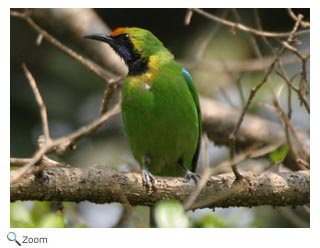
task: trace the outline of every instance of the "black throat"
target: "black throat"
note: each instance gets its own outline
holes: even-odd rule
[[[144,74],[148,69],[148,59],[146,59],[142,58],[139,54],[139,57],[132,61],[128,61],[127,64],[127,65],[129,69],[129,75],[133,75],[134,76]]]
[[[122,34],[115,37],[113,37],[114,41],[115,41],[113,45],[111,45],[114,50],[119,54],[119,56],[123,58],[129,70],[129,75],[140,75],[145,73],[148,69],[148,58],[145,58],[141,57],[141,52],[136,49],[135,48],[132,42],[130,37],[126,34]]]

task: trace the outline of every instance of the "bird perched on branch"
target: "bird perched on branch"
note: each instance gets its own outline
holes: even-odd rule
[[[110,35],[90,35],[84,37],[104,42],[111,46],[114,50],[124,61],[128,68],[128,75],[122,86],[122,114],[124,126],[127,134],[133,155],[141,166],[144,183],[148,186],[154,179],[153,175],[170,176],[182,176],[184,171],[187,178],[197,180],[198,176],[195,172],[200,149],[201,129],[201,116],[198,97],[190,74],[175,61],[173,55],[164,46],[160,40],[147,30],[133,27],[123,27],[115,29]]]

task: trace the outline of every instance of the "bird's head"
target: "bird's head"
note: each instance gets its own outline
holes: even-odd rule
[[[129,71],[129,75],[139,75],[145,73],[148,69],[148,65],[150,57],[156,54],[162,50],[166,50],[163,45],[152,33],[147,30],[139,28],[131,27],[121,27],[116,29],[109,35],[93,35],[85,36],[85,38],[93,39],[104,42],[110,45],[114,50],[125,62],[128,67]]]

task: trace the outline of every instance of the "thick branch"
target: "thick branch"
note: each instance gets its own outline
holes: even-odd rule
[[[270,65],[274,59],[274,56],[265,56],[262,58],[256,58],[239,61],[217,61],[205,59],[187,61],[189,60],[180,60],[179,62],[184,66],[189,69],[196,69],[206,73],[212,73],[212,71],[217,72],[247,72],[262,71],[266,69],[268,65]],[[298,63],[299,61],[295,55],[291,54],[285,54],[279,57],[283,65],[289,65]],[[305,57],[309,55],[308,51],[301,51],[300,54]]]
[[[195,188],[194,182],[188,182],[185,178],[165,177],[156,177],[156,181],[153,188],[148,190],[142,183],[141,173],[123,173],[107,168],[103,168],[91,167],[87,169],[71,168],[45,167],[43,171],[37,173],[24,175],[20,180],[11,183],[11,201],[24,200],[74,201],[72,202],[88,201],[96,203],[128,202],[132,205],[138,205],[153,206],[155,202],[164,199],[177,199],[183,202],[187,200],[189,196]],[[276,174],[271,172],[267,172],[262,174],[256,174],[249,172],[241,172],[247,180],[234,182],[234,175],[231,173],[213,176],[200,193],[195,202],[191,205],[190,209],[209,207],[247,207],[264,205],[283,206],[308,204],[310,199],[310,180],[308,171],[301,171],[297,172],[288,172]],[[11,176],[14,176],[15,171],[11,171]]]
[[[225,107],[217,102],[203,97],[200,100],[201,108],[202,112],[203,126],[204,131],[207,132],[209,138],[218,144],[228,145],[228,137],[235,127],[238,121],[240,114],[237,110]],[[269,144],[273,144],[277,142],[285,141],[285,133],[281,125],[263,118],[249,114],[247,114],[244,118],[243,122],[237,134],[237,147],[241,147],[243,148],[255,144],[261,144],[265,145]],[[309,141],[309,134],[302,132],[296,132],[299,139],[304,145],[308,147]]]

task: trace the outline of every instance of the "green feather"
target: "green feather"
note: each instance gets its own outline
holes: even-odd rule
[[[106,42],[123,58],[129,69],[128,76],[122,87],[123,96],[122,105],[122,112],[123,122],[134,157],[143,166],[148,165],[149,172],[155,175],[172,176],[182,176],[188,170],[195,171],[200,149],[201,129],[201,117],[198,96],[189,73],[174,61],[174,57],[152,33],[146,30],[137,28],[118,28],[109,36],[93,35],[87,37]]]
[[[198,117],[198,121],[199,129],[198,131],[199,135],[198,140],[197,149],[194,155],[192,163],[192,169],[191,171],[195,172],[197,165],[199,155],[200,151],[201,143],[202,123],[200,107],[199,98],[196,90],[194,86],[192,78],[189,72],[185,69],[182,70],[185,79],[188,85],[194,101],[196,105]]]
[[[132,77],[127,78],[123,86],[123,93],[122,112],[123,120],[126,131],[133,154],[137,161],[142,165],[145,156],[149,156],[151,159],[149,170],[152,174],[170,176],[180,176],[184,173],[178,165],[178,162],[181,158],[189,170],[194,170],[196,166],[200,144],[200,140],[201,124],[198,99],[194,90],[186,81],[182,72],[182,68],[172,60],[168,63],[161,66],[160,71],[156,77],[151,83],[151,89],[146,89],[144,81],[140,84],[134,83]]]

